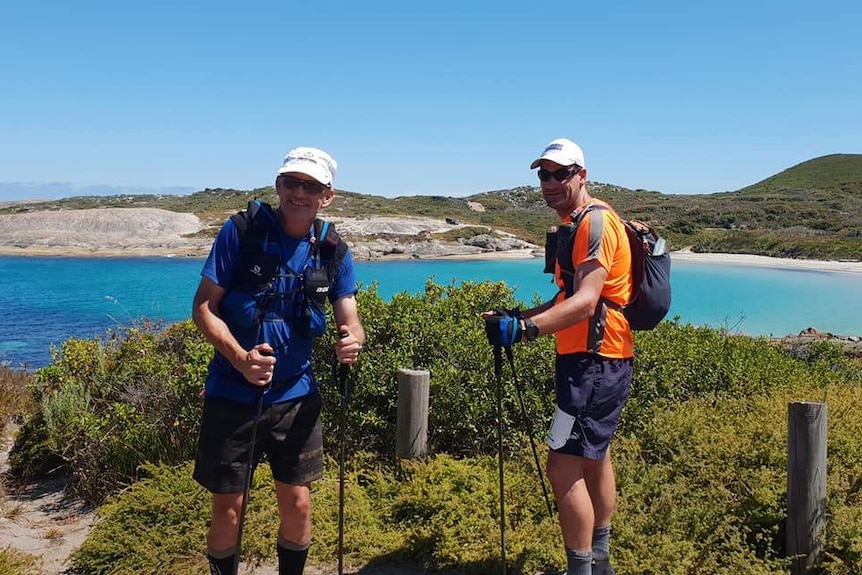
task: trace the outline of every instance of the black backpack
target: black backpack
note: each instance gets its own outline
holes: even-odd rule
[[[671,304],[670,255],[665,248],[665,241],[649,226],[641,222],[621,219],[626,231],[631,251],[633,289],[631,301],[622,306],[603,298],[607,306],[622,310],[632,330],[651,330],[666,316]],[[573,294],[574,270],[572,264],[572,254],[575,236],[579,225],[586,215],[594,209],[614,211],[604,204],[591,203],[569,223],[559,226],[555,232],[549,232],[546,238],[545,273],[554,273],[554,264],[559,263],[563,276],[567,298]]]

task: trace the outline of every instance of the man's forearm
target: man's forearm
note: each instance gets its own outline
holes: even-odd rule
[[[542,311],[529,316],[538,328],[540,335],[552,334],[572,326],[591,316],[594,312],[596,302],[584,293],[577,293],[555,305],[544,305],[539,307]]]
[[[244,359],[247,352],[238,342],[229,329],[226,323],[220,317],[209,310],[210,309],[203,310],[196,308],[193,314],[193,320],[195,324],[204,336],[214,347],[221,354],[236,368],[239,362]]]
[[[545,312],[555,305],[555,298],[554,298],[538,306],[522,311],[522,315],[527,318],[532,318],[540,314]]]

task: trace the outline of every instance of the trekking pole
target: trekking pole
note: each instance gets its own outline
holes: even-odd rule
[[[256,411],[252,424],[248,463],[246,471],[240,515],[238,521],[238,529],[236,541],[236,560],[233,567],[233,575],[237,575],[241,558],[241,551],[245,519],[247,511],[254,468],[254,462],[257,432],[259,423],[262,417],[264,400],[264,396],[269,386],[257,387],[258,392]],[[263,342],[263,330],[262,305],[258,300],[255,312],[258,325],[258,333],[256,341]],[[262,353],[267,356],[272,353]]]
[[[501,571],[502,575],[506,575],[506,548],[505,525],[504,477],[504,472],[503,465],[504,461],[503,446],[503,418],[502,367],[503,363],[501,346],[495,344],[494,349],[494,368],[497,385],[498,429],[498,453],[500,508],[501,552]]]
[[[349,392],[349,365],[338,363],[337,355],[333,355],[333,381],[338,383],[341,393],[340,435],[339,458],[339,504],[338,527],[338,575],[343,575],[344,537],[344,499],[345,477],[345,453],[347,416]],[[348,336],[347,332],[341,331],[338,336],[342,339]]]
[[[247,510],[254,467],[254,462],[257,430],[260,421],[262,417],[265,388],[259,388],[256,412],[252,425],[248,465],[247,465],[241,509],[238,522],[238,530],[236,542],[236,561],[234,562],[233,575],[237,575],[241,556],[241,550],[244,526]]]
[[[513,353],[511,347],[506,347],[506,354],[510,364],[523,418],[529,437],[536,467],[547,507],[549,518],[553,519],[553,511],[548,492],[542,472],[531,422],[528,415],[523,397],[522,386],[517,376],[514,363]]]

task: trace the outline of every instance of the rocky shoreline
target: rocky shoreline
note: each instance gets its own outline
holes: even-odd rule
[[[807,360],[810,354],[809,347],[812,343],[820,342],[824,341],[836,344],[843,348],[844,352],[851,357],[858,358],[862,358],[862,337],[856,336],[846,336],[838,335],[827,332],[822,332],[815,328],[811,327],[801,331],[796,335],[789,335],[774,339],[779,343],[787,348],[791,356],[797,359],[803,360]]]

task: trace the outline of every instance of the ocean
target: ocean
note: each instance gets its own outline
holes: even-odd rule
[[[190,317],[191,303],[204,260],[176,258],[73,258],[0,256],[0,362],[15,367],[35,368],[50,364],[50,350],[70,337],[97,337],[143,318],[173,322]],[[753,335],[784,336],[810,327],[840,335],[862,335],[862,308],[857,299],[862,290],[862,274],[674,262],[672,275],[673,303],[669,317],[679,316],[683,322],[727,328],[733,332]],[[542,273],[542,259],[474,261],[417,260],[357,263],[357,277],[366,287],[376,280],[379,294],[386,299],[401,291],[420,292],[430,276],[439,284],[466,281],[504,280],[512,286],[518,299],[526,303],[550,298],[556,291],[548,275]]]

